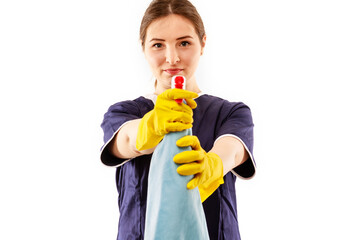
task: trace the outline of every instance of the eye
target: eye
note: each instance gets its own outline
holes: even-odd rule
[[[152,46],[156,48],[161,48],[162,46],[162,44],[160,43],[156,43]]]
[[[187,41],[183,41],[179,44],[183,47],[186,47],[191,44]]]

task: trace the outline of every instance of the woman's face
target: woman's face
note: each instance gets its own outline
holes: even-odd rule
[[[147,30],[144,46],[144,54],[157,81],[155,92],[158,94],[171,87],[171,78],[175,75],[181,75],[185,76],[187,81],[186,85],[186,89],[191,91],[200,92],[197,85],[194,75],[196,69],[205,44],[206,37],[204,37],[201,43],[191,21],[179,15],[172,14],[166,17],[160,18],[152,22],[149,26]]]

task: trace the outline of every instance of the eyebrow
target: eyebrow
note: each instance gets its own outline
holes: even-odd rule
[[[180,40],[188,38],[194,38],[192,36],[186,35],[187,36],[183,36],[176,39],[176,40]],[[153,38],[148,42],[157,41],[163,41],[163,42],[166,40],[158,38]]]

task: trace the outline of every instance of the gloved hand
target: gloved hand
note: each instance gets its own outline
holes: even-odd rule
[[[197,104],[193,99],[198,96],[196,93],[180,89],[169,89],[158,95],[154,108],[154,109],[145,114],[139,124],[136,142],[136,147],[139,151],[149,149],[155,147],[163,138],[168,132],[177,131],[182,131],[192,127],[193,117],[192,119],[193,114],[192,109],[196,108]],[[177,103],[174,99],[185,99],[186,103]]]
[[[178,147],[184,147],[191,146],[193,150],[187,151],[182,152],[175,155],[173,159],[176,164],[183,164],[177,168],[177,172],[181,175],[195,175],[193,179],[188,182],[187,187],[189,189],[193,189],[198,186],[200,194],[201,200],[203,202],[222,184],[224,183],[223,176],[223,164],[221,159],[216,153],[210,152],[207,153],[201,146],[199,141],[196,136],[185,136],[177,141],[176,143]]]

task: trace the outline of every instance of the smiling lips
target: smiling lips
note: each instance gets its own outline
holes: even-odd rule
[[[165,69],[164,71],[169,74],[172,75],[176,75],[180,73],[183,69],[174,68],[172,69]]]

